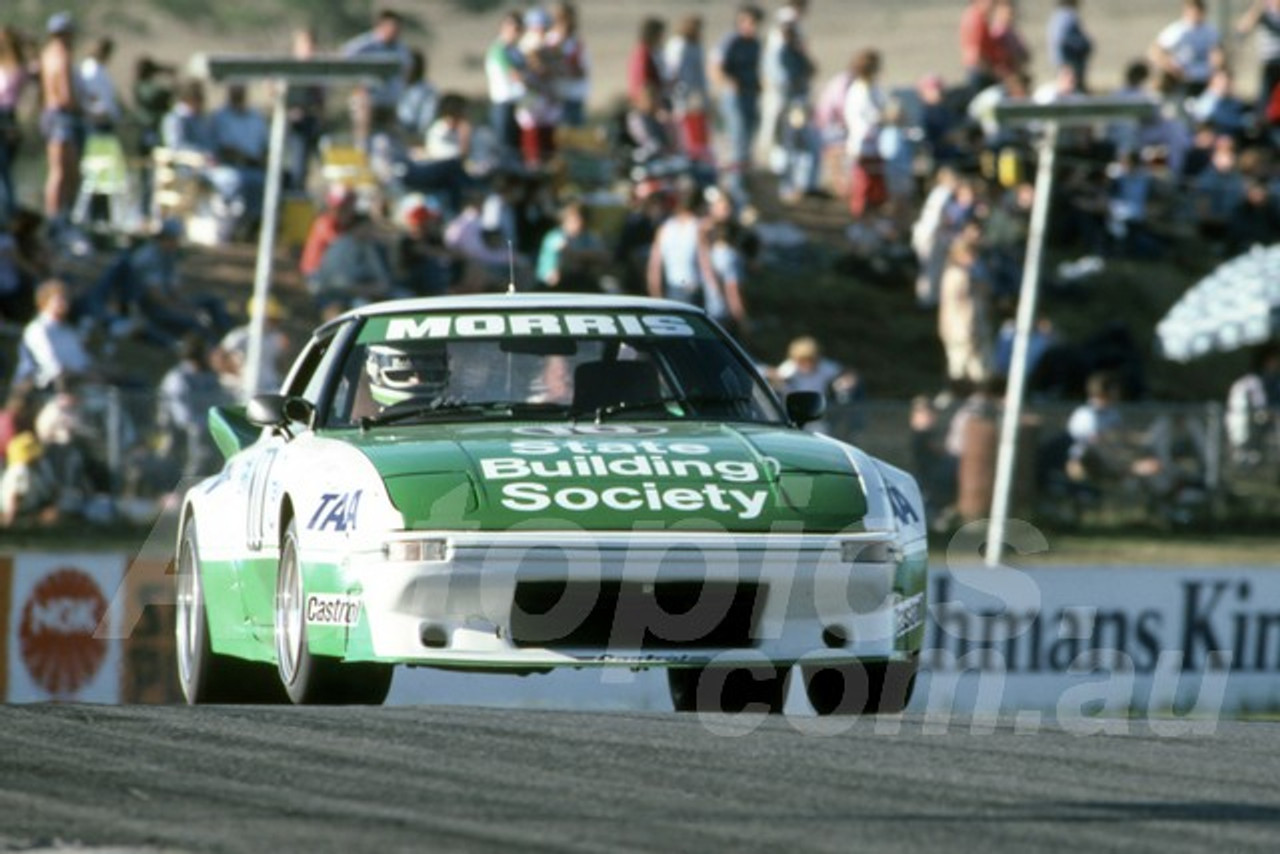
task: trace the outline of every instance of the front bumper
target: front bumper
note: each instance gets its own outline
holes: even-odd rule
[[[390,560],[383,549],[348,555],[328,591],[359,605],[358,614],[335,634],[333,626],[310,626],[311,637],[341,642],[341,650],[326,650],[346,658],[474,669],[538,669],[571,666],[742,666],[775,663],[837,664],[870,659],[905,659],[916,650],[924,613],[924,591],[902,580],[924,576],[925,548],[905,552],[889,534],[742,535],[665,533],[411,533],[396,537],[433,543],[436,560]],[[341,610],[316,611],[326,617]]]

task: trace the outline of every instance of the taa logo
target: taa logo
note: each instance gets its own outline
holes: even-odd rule
[[[888,486],[887,491],[887,496],[896,520],[901,524],[917,524],[921,521],[919,513],[902,492],[895,486]]]
[[[349,493],[326,493],[321,496],[320,503],[307,524],[308,530],[343,532],[354,529],[362,490],[357,490]]]

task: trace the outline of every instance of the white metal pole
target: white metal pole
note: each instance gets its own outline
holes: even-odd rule
[[[266,305],[269,294],[281,188],[286,122],[286,102],[289,83],[283,79],[276,85],[266,169],[262,214],[254,281],[253,300],[244,376],[244,391],[247,398],[259,393],[262,373],[263,343],[265,335]]]
[[[1041,145],[1026,257],[1020,294],[1000,438],[986,553],[986,565],[992,568],[999,567],[1002,561],[1025,388],[1029,340],[1035,321],[1043,253],[1053,189],[1058,137],[1058,122],[1050,120],[1046,124]]]

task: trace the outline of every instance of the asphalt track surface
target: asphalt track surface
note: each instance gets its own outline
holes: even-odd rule
[[[988,735],[959,720],[937,735],[923,718],[844,720],[845,733],[823,738],[798,732],[799,719],[774,718],[738,737],[715,734],[727,721],[671,714],[587,713],[430,707],[351,709],[126,707],[46,705],[0,707],[0,849],[70,850],[417,851],[453,850],[822,851],[1275,851],[1280,845],[1280,725],[1222,723],[1213,734],[1167,739],[1136,723],[1128,736],[1082,736],[1051,726],[1029,735],[1002,724]]]

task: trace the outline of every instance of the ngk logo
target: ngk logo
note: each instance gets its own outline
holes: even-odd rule
[[[107,602],[93,578],[79,570],[67,568],[50,573],[34,588],[23,608],[19,630],[19,645],[21,658],[33,680],[51,695],[62,697],[73,695],[91,682],[101,666],[107,650],[107,642],[93,636],[107,609]]]

